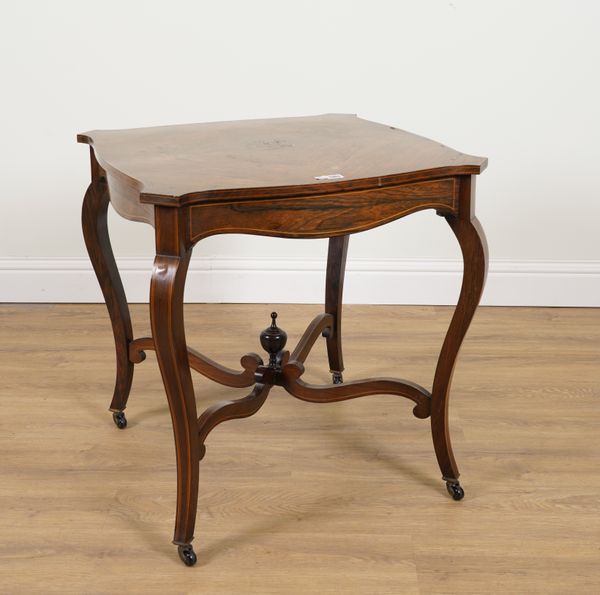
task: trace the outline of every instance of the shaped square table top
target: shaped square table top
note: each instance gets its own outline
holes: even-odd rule
[[[185,204],[237,199],[322,195],[326,193],[372,188],[444,176],[478,174],[487,166],[487,158],[463,154],[437,142],[388,126],[345,114],[328,114],[316,116],[179,125],[119,130],[95,130],[78,135],[78,141],[92,146],[97,160],[107,174],[136,189],[141,202],[177,206]]]

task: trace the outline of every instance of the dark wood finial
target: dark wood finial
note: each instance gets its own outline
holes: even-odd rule
[[[276,312],[272,312],[271,317],[272,321],[270,326],[261,332],[260,337],[260,342],[262,346],[269,354],[269,366],[275,366],[277,354],[285,347],[287,340],[287,333],[277,326],[276,320],[278,316]]]

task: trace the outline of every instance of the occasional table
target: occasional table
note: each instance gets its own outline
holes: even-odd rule
[[[82,219],[85,242],[110,314],[116,349],[116,383],[110,408],[117,428],[126,428],[125,410],[133,378],[134,365],[145,360],[145,351],[155,350],[173,422],[177,467],[177,503],[174,537],[182,562],[191,567],[197,559],[192,546],[197,505],[199,470],[208,434],[223,421],[251,416],[261,408],[273,386],[280,386],[296,398],[319,403],[339,401],[376,394],[393,394],[413,400],[415,417],[430,418],[435,454],[450,496],[459,501],[464,495],[451,445],[448,424],[448,396],[457,354],[480,299],[486,277],[487,253],[484,235],[474,213],[476,176],[486,167],[487,159],[463,154],[431,140],[395,128],[346,115],[334,115],[167,126],[137,129],[94,131],[78,135],[78,141],[90,145],[91,183],[84,197]],[[462,290],[439,356],[431,391],[413,382],[394,378],[370,378],[344,383],[341,327],[343,281],[349,236],[429,208],[446,220],[460,244],[464,263]],[[259,336],[268,358],[250,352],[241,358],[241,370],[228,369],[188,346],[184,331],[183,300],[186,274],[194,245],[210,235],[236,233],[296,238],[329,238],[324,312],[311,321],[293,352],[285,349],[287,337],[272,312],[270,325]],[[107,226],[107,210],[109,202],[123,218],[150,224],[155,228],[156,252],[150,290],[151,337],[134,338],[127,301],[111,247]],[[254,387],[246,398],[216,403],[198,416],[191,374],[192,369],[216,382],[233,387]],[[325,337],[332,384],[316,385],[303,381],[304,362],[319,336]]]

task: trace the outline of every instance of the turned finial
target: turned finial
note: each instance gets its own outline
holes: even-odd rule
[[[276,320],[278,316],[276,312],[271,312],[271,325],[260,333],[260,342],[262,346],[269,354],[269,366],[274,366],[276,363],[276,356],[284,348],[287,341],[287,333],[277,326]]]

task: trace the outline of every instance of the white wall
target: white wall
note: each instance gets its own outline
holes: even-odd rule
[[[599,41],[600,4],[594,1],[349,1],[242,1],[21,0],[0,4],[0,151],[2,203],[0,222],[0,298],[23,301],[96,299],[99,295],[88,269],[80,228],[80,202],[89,177],[87,147],[75,143],[75,133],[83,130],[348,111],[433,138],[464,152],[489,156],[489,169],[479,178],[477,210],[488,236],[492,261],[487,303],[600,304],[600,185],[598,179],[600,124]],[[441,220],[430,213],[422,213],[351,238],[351,267],[363,268],[384,256],[395,283],[376,275],[370,277],[380,301],[436,301],[429,292],[401,293],[406,271],[439,284],[437,301],[449,300],[444,278],[458,278],[458,248]],[[271,268],[321,267],[326,243],[223,235],[197,245],[198,269],[232,267],[244,282],[244,255],[268,276]],[[145,268],[135,258],[153,253],[152,228],[111,218],[115,250],[129,269]],[[248,295],[240,282],[221,295],[191,292],[190,299],[271,300],[269,293]],[[349,279],[350,301],[374,300],[374,294],[358,292],[358,281]],[[124,275],[133,294],[143,286]],[[289,291],[282,299],[314,299]],[[272,255],[288,258],[289,265],[273,264]]]

